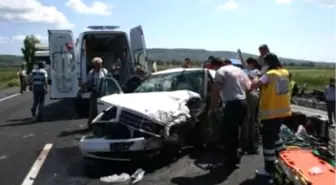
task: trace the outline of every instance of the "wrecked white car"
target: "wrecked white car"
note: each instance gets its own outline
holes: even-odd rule
[[[104,109],[93,121],[92,134],[82,137],[79,143],[79,147],[82,154],[86,157],[99,159],[127,161],[139,157],[161,150],[168,146],[177,149],[186,145],[194,145],[200,142],[201,135],[200,128],[206,118],[211,88],[213,81],[214,71],[202,68],[192,68],[190,69],[178,68],[158,72],[153,74],[145,80],[136,88],[134,92],[125,94],[115,80],[111,79],[105,79],[108,85],[100,89],[106,94],[113,94],[101,97],[99,103],[100,109]]]

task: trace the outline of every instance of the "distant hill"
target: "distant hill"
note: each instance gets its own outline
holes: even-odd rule
[[[152,49],[148,49],[148,53],[149,57],[155,60],[167,61],[176,60],[182,61],[183,60],[187,57],[191,59],[191,60],[200,61],[204,61],[211,55],[217,57],[237,58],[237,52],[229,51],[211,51],[200,49],[170,49],[158,48],[154,48]],[[282,62],[288,64],[299,65],[313,63],[316,65],[330,67],[335,66],[335,63],[321,62],[294,59],[286,58],[281,58]],[[258,56],[251,54],[247,53],[243,53],[243,56],[246,60],[246,58],[251,57],[257,58]]]
[[[0,66],[5,66],[20,65],[23,61],[23,60],[22,56],[14,55],[0,55]]]
[[[236,52],[228,51],[209,51],[201,49],[173,49],[157,48],[148,49],[148,54],[149,58],[156,60],[165,61],[169,61],[176,60],[181,61],[188,57],[192,60],[201,62],[204,61],[211,55],[218,57],[236,58],[237,54]],[[20,65],[23,60],[22,56],[12,55],[0,55],[0,66]],[[321,62],[317,63],[313,61],[284,58],[281,58],[282,62],[284,63],[296,65],[300,65],[304,64],[315,63],[315,65],[328,67],[335,66],[335,63],[329,63]],[[251,57],[257,57],[256,55],[245,53],[243,53],[244,58]]]

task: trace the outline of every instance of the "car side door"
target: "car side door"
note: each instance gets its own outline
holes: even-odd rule
[[[212,131],[211,135],[208,135],[208,139],[212,142],[215,142],[219,140],[221,135],[224,133],[223,130],[223,116],[224,118],[223,109],[223,100],[221,96],[219,97],[220,99],[219,105],[214,111],[213,116],[205,118],[207,119],[206,121],[207,123],[211,123]],[[215,72],[214,70],[207,70],[206,86],[206,110],[207,114],[208,114],[210,106],[212,93],[212,88],[214,84],[214,80]]]

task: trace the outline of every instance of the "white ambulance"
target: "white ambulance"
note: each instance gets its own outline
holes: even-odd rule
[[[91,67],[91,61],[93,57],[101,57],[103,60],[103,66],[109,70],[113,67],[114,63],[119,59],[123,52],[127,52],[127,61],[126,70],[121,70],[121,72],[125,74],[120,75],[119,84],[121,84],[126,81],[128,77],[134,73],[135,64],[138,63],[144,67],[148,71],[152,71],[152,65],[148,65],[145,60],[146,56],[146,46],[143,31],[141,26],[137,26],[131,29],[129,35],[125,31],[121,31],[118,26],[89,26],[87,31],[81,33],[74,43],[73,34],[71,30],[48,30],[50,61],[50,76],[51,80],[50,97],[52,99],[74,99],[74,101],[77,113],[80,117],[85,117],[88,115],[89,97],[89,93],[79,93],[81,87],[87,80],[87,75]]]

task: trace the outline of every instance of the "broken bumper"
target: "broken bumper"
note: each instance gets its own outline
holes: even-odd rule
[[[136,158],[148,155],[154,151],[156,151],[163,147],[163,142],[159,139],[147,139],[142,137],[138,138],[124,139],[116,139],[96,138],[88,136],[83,136],[79,143],[79,147],[82,154],[86,157],[97,159],[109,160],[120,161],[129,161]]]

